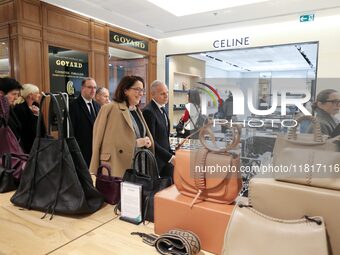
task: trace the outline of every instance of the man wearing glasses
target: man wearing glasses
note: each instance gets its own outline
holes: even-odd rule
[[[340,93],[333,89],[327,89],[318,93],[316,100],[312,105],[313,111],[316,115],[316,116],[320,123],[322,135],[323,134],[331,136],[339,122],[339,120],[335,116],[339,113],[340,105]],[[312,131],[312,127],[310,127],[309,130],[310,134]]]
[[[69,111],[73,128],[74,134],[86,163],[88,167],[91,161],[92,151],[92,139],[93,125],[100,109],[100,105],[93,100],[95,96],[97,87],[95,80],[92,78],[86,78],[82,81],[81,90],[81,95],[70,104]]]

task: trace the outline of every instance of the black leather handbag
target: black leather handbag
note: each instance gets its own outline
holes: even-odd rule
[[[83,158],[77,142],[73,136],[68,137],[64,137],[63,120],[58,101],[54,94],[48,94],[56,107],[57,111],[58,137],[57,139],[50,137],[41,137],[41,131],[42,111],[40,111],[37,128],[37,134],[23,175],[18,188],[11,200],[12,203],[21,207],[43,211],[51,213],[51,219],[54,213],[67,214],[73,215],[77,214],[92,213],[98,210],[103,205],[103,197],[94,187],[89,171]],[[65,116],[70,120],[68,113],[65,106]],[[47,96],[43,96],[40,106],[43,106],[44,100]],[[60,95],[64,104],[66,105],[63,95]]]
[[[11,155],[8,153],[6,153],[2,155],[2,167],[0,164],[0,193],[8,192],[14,190],[18,187],[19,181],[15,178],[13,174],[16,170],[12,168],[11,159]]]
[[[157,164],[155,157],[151,151],[147,149],[140,149],[136,154],[133,163],[133,169],[127,169],[123,177],[123,181],[131,182],[132,183],[142,185],[142,215],[143,221],[147,220],[153,222],[154,220],[154,195],[158,192],[172,184],[172,179],[169,177],[160,177],[159,174]]]

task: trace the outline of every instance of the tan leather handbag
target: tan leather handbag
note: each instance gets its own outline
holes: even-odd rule
[[[340,157],[338,137],[330,139],[321,135],[320,125],[317,119],[311,116],[302,116],[296,120],[299,123],[304,120],[308,120],[312,122],[313,126],[313,134],[297,134],[297,127],[291,128],[289,131],[287,136],[279,135],[276,140],[273,153],[273,166],[277,168],[274,172],[275,179],[295,183],[313,186],[340,190]]]
[[[219,203],[229,204],[233,203],[242,187],[241,177],[239,169],[240,167],[240,158],[238,154],[229,152],[229,150],[235,148],[239,143],[241,130],[239,126],[229,127],[233,138],[229,146],[221,148],[217,147],[214,135],[211,130],[212,125],[209,121],[200,131],[199,137],[203,148],[196,150],[179,149],[185,140],[177,147],[176,154],[176,159],[174,171],[174,182],[179,192],[184,195],[194,198],[191,204],[192,207],[197,199]],[[210,137],[211,145],[207,142],[206,137],[207,133]]]
[[[263,214],[250,207],[240,203],[235,208],[229,222],[225,236],[225,240],[222,254],[225,255],[288,255],[328,255],[328,249],[325,226],[323,218],[318,216],[312,217],[304,216],[303,218],[294,220],[286,220],[274,218]]]

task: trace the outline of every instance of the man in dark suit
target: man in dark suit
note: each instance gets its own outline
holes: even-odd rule
[[[167,114],[165,110],[165,106],[168,102],[168,90],[166,85],[163,82],[155,80],[151,85],[151,91],[152,99],[150,103],[143,108],[143,115],[151,133],[153,137],[155,145],[155,155],[157,162],[159,170],[161,176],[173,176],[173,166],[175,157],[172,152],[170,148],[169,136],[170,128],[170,122]]]
[[[93,125],[100,108],[100,105],[94,101],[94,99],[97,87],[95,80],[92,78],[87,78],[82,81],[81,91],[81,95],[70,104],[69,111],[73,128],[74,134],[86,163],[89,167],[90,163],[92,154],[92,149]]]

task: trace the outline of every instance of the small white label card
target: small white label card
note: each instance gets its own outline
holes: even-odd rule
[[[135,184],[128,182],[121,182],[121,215],[120,219],[123,220],[133,223],[138,224],[142,221],[142,187],[141,185]]]

